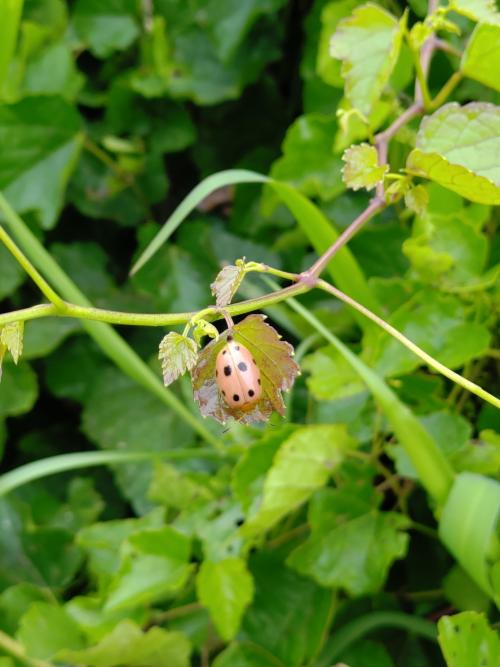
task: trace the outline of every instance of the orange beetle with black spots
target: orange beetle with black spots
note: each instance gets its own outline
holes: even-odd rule
[[[228,336],[227,343],[217,355],[216,364],[216,381],[222,397],[230,408],[246,411],[252,408],[260,399],[262,395],[261,377],[259,369],[250,351],[240,343],[236,342],[232,336]]]

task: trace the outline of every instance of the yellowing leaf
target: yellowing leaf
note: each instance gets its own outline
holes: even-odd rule
[[[198,598],[203,605],[208,608],[216,628],[222,638],[227,641],[233,638],[238,631],[243,613],[252,600],[254,591],[253,581],[244,561],[239,558],[230,558],[215,563],[208,560],[204,561],[199,572],[196,583]]]
[[[169,385],[194,366],[197,358],[197,350],[196,343],[191,339],[175,332],[170,332],[161,340],[159,351],[159,358],[162,364],[163,377],[165,386]]]
[[[284,415],[284,407],[281,392],[290,389],[300,370],[292,357],[293,349],[290,344],[282,340],[276,330],[265,322],[265,315],[254,314],[247,317],[231,329],[226,331],[208,345],[199,353],[197,362],[191,372],[193,382],[194,396],[199,405],[202,416],[210,416],[223,423],[232,418],[242,423],[248,424],[257,421],[267,421],[274,410]],[[262,398],[248,410],[230,408],[220,394],[215,377],[215,366],[217,355],[227,342],[227,337],[229,333],[250,351],[261,373],[262,387]]]
[[[347,450],[354,447],[355,441],[348,435],[345,425],[316,425],[300,428],[282,444],[275,457],[271,468],[265,480],[262,501],[255,514],[249,517],[242,528],[243,534],[252,535],[266,531],[287,514],[309,499],[315,490],[325,485],[332,473],[342,461]]]
[[[379,165],[377,151],[375,147],[365,143],[352,146],[345,151],[342,158],[346,163],[342,171],[344,183],[354,191],[364,187],[368,190],[374,188],[388,170],[388,165]]]
[[[466,76],[500,92],[500,79],[499,75],[500,67],[500,25],[495,25],[479,24],[475,29],[468,43],[463,55],[461,63],[461,70]]]
[[[331,40],[330,51],[332,56],[343,61],[341,72],[345,80],[345,92],[352,105],[368,116],[375,102],[379,99],[384,88],[387,83],[399,56],[406,19],[406,14],[400,21],[377,5],[369,3],[357,9],[347,18],[342,20]]]
[[[225,267],[220,271],[215,280],[211,285],[212,294],[216,297],[216,305],[219,307],[223,307],[230,304],[245,275],[245,269],[244,264],[242,261],[240,265],[230,265]]]
[[[412,188],[406,192],[405,197],[405,202],[407,207],[417,214],[422,215],[425,211],[429,202],[429,196],[425,186],[419,185]]]
[[[416,147],[409,155],[406,168],[411,173],[428,178],[472,201],[487,204],[500,204],[500,162],[498,158],[500,151],[500,107],[486,103],[471,103],[462,107],[456,103],[449,103],[422,121],[417,138]]]
[[[4,345],[10,353],[16,365],[22,354],[23,346],[24,322],[12,322],[14,323],[9,323],[0,329],[0,344]]]

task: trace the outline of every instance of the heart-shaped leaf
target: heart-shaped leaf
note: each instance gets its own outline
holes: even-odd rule
[[[274,411],[284,415],[284,405],[281,392],[290,389],[300,370],[292,357],[293,351],[292,345],[284,341],[274,328],[266,323],[264,315],[254,314],[247,317],[231,329],[226,331],[204,348],[198,356],[198,361],[192,372],[194,395],[203,416],[210,416],[222,423],[232,418],[242,423],[248,424],[257,421],[267,421]],[[215,368],[217,355],[226,343],[229,334],[250,351],[260,370],[262,383],[262,398],[249,409],[245,410],[232,408],[225,402],[220,393],[215,378]]]

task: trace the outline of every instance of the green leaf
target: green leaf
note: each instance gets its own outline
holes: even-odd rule
[[[252,601],[254,590],[252,577],[248,571],[245,562],[239,558],[230,558],[215,563],[208,560],[204,561],[197,576],[196,585],[198,598],[203,605],[209,609],[211,617],[218,632],[225,641],[232,639],[238,631],[244,611]]]
[[[100,58],[108,57],[115,51],[124,50],[132,44],[140,33],[136,18],[136,6],[134,0],[78,0],[73,10],[72,21],[75,31],[80,38],[87,44],[94,55]]]
[[[24,363],[15,368],[10,364],[5,365],[3,369],[0,385],[0,418],[7,416],[15,416],[23,414],[30,411],[34,404],[38,396],[38,384],[36,375],[28,364]]]
[[[63,608],[42,602],[34,602],[21,619],[18,634],[18,638],[25,648],[28,655],[35,658],[46,659],[50,658],[63,649],[73,649],[77,650],[83,648],[84,642],[77,625],[66,612]]]
[[[369,144],[359,144],[361,145],[352,146],[344,152],[342,158],[346,164],[344,166],[342,171],[344,183],[351,189],[356,190],[363,188],[371,190],[383,179],[384,175],[389,169],[388,165],[379,165],[377,149]]]
[[[361,111],[365,116],[369,115],[375,103],[380,97],[398,59],[406,23],[406,13],[400,21],[380,7],[371,3],[367,3],[353,12],[350,16],[341,21],[331,39],[330,52],[333,57],[342,60],[342,75],[345,80],[345,93],[353,106]]]
[[[438,640],[444,655],[448,667],[495,667],[498,663],[498,657],[500,653],[500,639],[497,633],[490,627],[484,614],[480,614],[473,611],[467,611],[451,616],[442,616],[438,622]]]
[[[255,421],[267,421],[274,410],[283,415],[285,409],[281,392],[289,390],[299,372],[298,366],[293,359],[293,347],[282,339],[276,330],[265,322],[266,316],[253,314],[248,316],[230,330],[226,330],[218,339],[211,342],[200,352],[196,366],[192,370],[192,375],[194,395],[203,416],[210,416],[223,423],[231,418],[243,423],[251,423]],[[227,342],[227,337],[230,332],[234,340],[245,346],[252,355],[260,371],[262,384],[262,398],[248,410],[230,408],[221,395],[216,381],[215,370],[217,355]]]
[[[213,663],[213,667],[276,667],[276,661],[273,655],[268,656],[258,646],[254,647],[250,645],[234,643],[218,655]]]
[[[174,332],[170,332],[162,339],[159,349],[159,358],[162,364],[163,377],[165,386],[168,386],[187,371],[192,369],[197,360],[197,346],[194,340],[178,333]]]
[[[446,598],[453,604],[454,608],[460,611],[466,611],[487,612],[491,604],[489,598],[467,574],[460,566],[454,565],[443,579],[443,588]]]
[[[450,0],[450,4],[453,10],[482,24],[491,24],[500,25],[500,17],[495,0]]]
[[[342,163],[340,157],[334,154],[333,147],[333,139],[338,126],[335,115],[309,114],[299,117],[288,129],[282,147],[283,156],[274,162],[271,171],[271,176],[275,179],[292,184],[302,193],[311,197],[318,197],[327,201],[334,198],[344,190],[341,175]],[[275,204],[275,194],[271,200],[268,193],[266,204],[269,208],[271,203]]]
[[[0,595],[0,628],[11,636],[15,635],[18,629],[20,619],[34,602],[48,602],[47,592],[40,587],[27,582],[23,582],[6,588]]]
[[[279,664],[288,667],[298,667],[312,662],[321,647],[331,622],[332,604],[331,592],[319,587],[313,582],[292,571],[272,553],[264,551],[255,555],[250,562],[251,572],[254,578],[255,593],[253,602],[245,614],[239,636],[245,645],[256,646],[265,657],[259,665],[266,665],[266,656],[275,665]]]
[[[59,212],[63,206],[64,194],[69,177],[74,167],[81,148],[80,119],[74,107],[59,97],[29,97],[13,105],[5,105],[0,108],[0,141],[2,148],[0,159],[0,188],[4,190],[5,195],[18,211],[37,210],[42,226],[49,228],[53,226]]]
[[[487,204],[500,204],[500,166],[494,161],[500,147],[500,108],[488,103],[469,103],[462,107],[455,103],[451,103],[442,107],[431,116],[425,118],[422,122],[417,136],[416,147],[408,157],[407,168],[410,173],[430,179],[472,201]]]
[[[187,474],[183,474],[177,470],[174,466],[163,463],[156,463],[154,470],[153,478],[148,493],[149,499],[165,506],[181,510],[190,508],[198,500],[210,500],[212,496],[208,488],[194,480]]]
[[[14,292],[22,283],[25,279],[26,275],[23,270],[6,248],[2,245],[0,245],[0,299],[2,300],[7,296]]]
[[[82,328],[80,322],[69,318],[46,318],[27,322],[25,327],[24,338],[24,347],[23,358],[28,360],[35,359],[49,355],[56,350],[66,338],[76,333],[82,333]]]
[[[63,41],[50,45],[35,56],[27,65],[22,86],[23,95],[59,95],[69,101],[74,100],[84,84],[84,78],[77,68],[71,50]]]
[[[309,519],[313,533],[303,544],[296,548],[286,562],[301,573],[312,577],[321,585],[327,587],[342,588],[350,595],[357,596],[377,592],[384,584],[390,567],[395,560],[405,556],[408,544],[408,536],[401,531],[410,524],[405,516],[391,512],[380,512],[361,502],[357,496],[357,489],[337,490],[325,489],[317,493],[311,501]]]
[[[340,654],[340,665],[344,664],[354,667],[368,665],[371,667],[394,667],[394,663],[388,651],[384,645],[370,640],[358,640],[347,649]]]
[[[146,606],[170,596],[183,588],[192,570],[192,566],[188,564],[189,552],[189,539],[169,526],[158,528],[152,528],[132,534],[128,539],[131,550],[125,557],[110,586],[104,609],[108,611],[118,611],[123,609]]]
[[[348,434],[344,425],[311,425],[299,429],[288,438],[281,446],[273,460],[273,464],[266,477],[261,503],[256,512],[249,516],[241,531],[245,534],[250,535],[264,532],[273,526],[282,518],[308,500],[314,491],[324,486],[333,472],[342,461],[347,451],[355,446],[355,442]]]
[[[3,345],[9,352],[15,364],[17,364],[23,352],[24,321],[7,323],[6,325],[0,328],[0,350]],[[0,361],[0,378],[1,376],[1,359]]]
[[[91,393],[86,397],[82,420],[82,425],[85,433],[102,448],[141,451],[161,451],[168,447],[179,447],[191,441],[191,430],[179,421],[173,412],[168,410],[157,398],[115,369],[107,368],[100,371],[99,377],[95,378]],[[124,494],[143,512],[151,506],[146,497],[152,474],[151,464],[146,462],[122,465],[115,473]]]
[[[366,391],[366,386],[352,367],[339,351],[331,347],[324,347],[305,358],[302,364],[302,368],[311,374],[307,379],[308,388],[315,397],[320,400],[331,400],[353,396],[362,392]]]
[[[343,88],[344,84],[341,74],[341,65],[338,61],[333,59],[330,53],[330,42],[340,20],[345,17],[350,15],[353,10],[360,4],[360,0],[335,0],[325,4],[321,13],[321,29],[317,51],[316,68],[317,73],[325,83],[338,88]]]
[[[215,280],[211,285],[212,294],[216,297],[216,305],[219,307],[224,307],[230,304],[242,281],[245,275],[245,267],[243,261],[241,264],[225,266],[218,274]]]
[[[500,84],[497,76],[500,65],[500,14],[498,14],[499,19],[496,25],[478,24],[468,42],[461,61],[461,70],[464,75],[500,92]]]
[[[132,667],[189,667],[190,645],[185,635],[179,632],[170,632],[156,626],[146,632],[142,631],[140,627],[130,620],[123,620],[107,635],[97,644],[86,649],[80,650],[66,650],[60,652],[58,659],[64,663],[87,665],[91,667],[117,667],[122,666],[126,655],[126,663]]]
[[[491,335],[484,324],[469,320],[467,310],[462,302],[455,296],[424,290],[415,294],[395,311],[391,315],[388,320],[393,326],[444,364],[453,368],[457,368],[469,360],[484,355],[490,344]],[[399,375],[410,372],[421,365],[421,361],[394,339],[383,332],[373,330],[364,340],[364,358],[369,359],[378,372],[386,376]]]

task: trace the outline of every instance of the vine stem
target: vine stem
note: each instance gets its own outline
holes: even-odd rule
[[[331,294],[358,311],[374,322],[425,362],[429,366],[449,379],[498,408],[500,408],[500,400],[476,384],[456,373],[432,357],[391,325],[381,318],[330,284],[320,278],[317,282],[317,286],[321,289]]]

